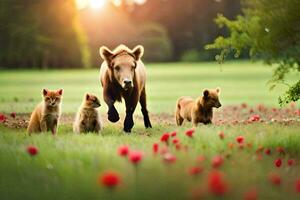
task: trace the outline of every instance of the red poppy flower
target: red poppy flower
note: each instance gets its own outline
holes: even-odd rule
[[[236,136],[236,141],[240,144],[244,142],[244,137],[242,136],[238,136],[237,138]]]
[[[113,188],[120,184],[121,180],[120,175],[117,173],[113,171],[109,171],[104,173],[99,177],[98,182],[98,184],[102,185],[109,188]]]
[[[278,147],[277,146],[276,151],[281,154],[285,154],[285,151],[283,147]]]
[[[220,139],[224,139],[225,135],[224,132],[221,132],[218,134]]]
[[[178,144],[179,143],[179,139],[178,138],[174,138],[172,141],[173,144]]]
[[[176,150],[179,150],[177,151],[181,150],[181,144],[177,143],[175,146]]]
[[[193,137],[193,135],[195,131],[194,129],[190,129],[185,132],[186,136],[191,137]]]
[[[196,161],[200,163],[204,161],[206,159],[205,156],[201,155],[197,157],[196,160]]]
[[[162,143],[163,142],[168,143],[170,135],[168,134],[170,133],[164,133],[161,137],[160,139]]]
[[[260,116],[258,115],[252,115],[249,119],[248,121],[253,122],[261,121],[260,120]]]
[[[214,171],[210,173],[208,177],[208,185],[210,192],[211,192],[216,195],[220,196],[225,194],[228,190],[228,186],[226,182],[224,180],[222,172]]]
[[[177,132],[175,131],[170,133],[171,137],[175,137],[177,134]]]
[[[169,150],[168,146],[162,146],[160,149],[160,154],[163,155],[164,155],[164,154],[169,152]]]
[[[7,118],[4,114],[0,114],[0,123],[4,123],[7,119]]]
[[[176,162],[176,156],[174,156],[174,155],[170,153],[165,153],[167,154],[164,154],[163,158],[166,163],[170,163],[171,164]]]
[[[16,116],[16,112],[13,112],[9,115],[13,118],[17,117]]]
[[[197,175],[203,172],[203,168],[201,167],[196,166],[194,167],[190,167],[188,170],[188,174],[191,175]]]
[[[281,168],[282,163],[282,159],[278,158],[280,159],[276,159],[274,162],[275,166],[279,168],[280,166]]]
[[[253,188],[249,190],[244,194],[244,200],[257,200],[258,198],[257,190],[254,188]]]
[[[280,176],[279,175],[275,173],[271,173],[270,175],[269,173],[269,179],[272,184],[276,185],[280,185],[282,180]]]
[[[299,179],[297,180],[296,180],[295,184],[295,188],[296,192],[300,193],[300,179]]]
[[[271,149],[267,148],[266,150],[265,148],[265,154],[270,155],[271,153]]]
[[[36,146],[30,145],[27,147],[27,152],[32,156],[36,156],[34,155],[38,154],[38,148]]]
[[[223,157],[218,155],[218,156],[213,157],[212,161],[211,162],[212,167],[216,168],[220,167],[223,163],[224,161]]]
[[[289,166],[291,166],[295,164],[295,160],[293,159],[289,159],[287,162]]]
[[[152,150],[155,155],[158,151],[159,149],[159,144],[155,143],[154,143],[152,147]]]
[[[130,151],[128,157],[131,162],[136,165],[140,163],[139,162],[143,159],[143,152],[139,151]]]
[[[127,156],[129,152],[129,146],[125,145],[123,145],[119,147],[118,150],[118,154],[121,156]]]

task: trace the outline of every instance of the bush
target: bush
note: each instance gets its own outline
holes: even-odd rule
[[[244,0],[244,5],[243,16],[239,16],[234,20],[230,20],[222,15],[218,15],[216,22],[221,28],[225,26],[229,29],[230,35],[227,37],[220,36],[215,39],[214,43],[206,46],[206,49],[221,49],[220,54],[216,56],[216,60],[222,62],[230,52],[234,51],[235,57],[239,57],[242,51],[247,51],[250,57],[254,59],[258,57],[263,59],[266,63],[275,67],[272,79],[270,80],[271,88],[273,88],[279,83],[285,83],[287,73],[300,72],[300,31],[299,24],[300,14],[299,10],[300,6],[300,1],[296,0]],[[300,96],[300,80],[289,87],[286,93],[279,100],[280,105],[299,100]]]

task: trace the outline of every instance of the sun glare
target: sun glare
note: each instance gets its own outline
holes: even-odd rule
[[[89,7],[90,8],[94,10],[98,10],[102,8],[105,4],[107,0],[76,0],[76,3],[77,7],[79,10],[84,9]]]

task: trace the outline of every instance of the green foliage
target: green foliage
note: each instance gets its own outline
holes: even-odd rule
[[[1,25],[0,32],[1,43],[0,54],[0,61],[1,67],[37,67],[48,68],[60,66],[61,67],[79,67],[89,65],[89,51],[87,48],[85,36],[78,22],[77,11],[73,0],[68,0],[64,1],[58,0],[32,0],[26,1],[10,0],[12,1],[5,0],[0,2],[0,21]]]
[[[235,20],[230,20],[222,15],[218,15],[216,22],[220,28],[225,27],[229,29],[230,35],[227,37],[220,36],[216,38],[213,44],[206,45],[206,49],[221,49],[221,53],[215,57],[218,62],[223,62],[225,58],[230,52],[234,52],[235,57],[239,57],[242,51],[248,51],[251,58],[258,58],[263,59],[266,63],[275,67],[272,79],[270,80],[271,88],[274,88],[277,83],[285,83],[286,79],[286,74],[291,73],[299,73],[300,69],[300,28],[299,24],[300,14],[299,10],[300,6],[300,1],[296,0],[244,0],[244,16],[238,15]],[[291,101],[295,101],[299,100],[299,82],[289,87],[290,87],[283,98],[281,96],[279,103],[282,105]]]
[[[146,53],[147,52],[144,56],[144,60],[147,61],[158,62],[169,61],[172,56],[172,45],[167,33],[164,27],[158,24],[152,23],[148,24],[146,24],[140,27],[139,39],[138,42],[142,44],[145,48]]]

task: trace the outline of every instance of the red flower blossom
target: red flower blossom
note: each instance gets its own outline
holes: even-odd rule
[[[157,153],[159,149],[159,144],[158,143],[154,143],[152,147],[152,150],[154,154],[158,154]]]
[[[295,164],[295,160],[293,159],[289,159],[287,162],[289,166],[291,166]]]
[[[201,167],[196,166],[194,167],[190,167],[188,170],[188,174],[191,175],[197,175],[203,172],[203,168]]]
[[[29,145],[26,150],[27,150],[27,152],[32,156],[34,156],[39,153],[37,152],[39,151],[37,147],[32,145]]]
[[[140,163],[139,162],[143,159],[143,152],[139,151],[130,151],[128,157],[131,162],[136,165]]]
[[[244,142],[244,137],[242,136],[238,136],[237,138],[236,136],[236,141],[240,144]]]
[[[4,123],[7,119],[7,118],[4,114],[0,114],[0,123]]]
[[[172,141],[173,144],[178,144],[179,143],[179,139],[178,138],[174,138]]]
[[[300,193],[300,179],[299,179],[297,180],[296,180],[295,184],[295,188],[296,192]]]
[[[13,118],[17,117],[16,116],[16,112],[13,112],[9,115]]]
[[[249,190],[244,194],[244,200],[257,200],[258,198],[258,196],[256,188],[253,188]]]
[[[164,133],[161,137],[160,139],[162,143],[163,142],[168,143],[170,135],[169,133]]]
[[[282,160],[280,157],[278,160],[277,158],[274,162],[275,166],[279,168],[279,166],[280,168],[282,164]]]
[[[210,173],[208,177],[208,185],[210,192],[211,192],[216,195],[221,196],[225,194],[228,190],[228,186],[226,182],[224,180],[222,172],[214,171]]]
[[[169,164],[174,163],[176,162],[176,158],[173,154],[169,153],[165,153],[167,154],[164,154],[163,158],[166,163],[171,163]]]
[[[185,132],[186,136],[191,137],[193,137],[193,135],[195,131],[194,129],[190,129]]]
[[[118,150],[118,154],[121,156],[127,156],[129,152],[129,146],[125,145],[123,145],[119,147]]]
[[[275,173],[271,173],[270,175],[269,173],[269,179],[272,184],[276,185],[280,185],[282,180],[280,176],[279,175]]]
[[[218,134],[220,139],[224,139],[225,135],[224,132],[221,132]]]
[[[177,134],[177,132],[175,131],[170,133],[171,137],[175,137]]]
[[[271,153],[271,149],[267,148],[266,150],[265,148],[265,153],[266,155],[270,155]]]
[[[205,159],[205,156],[201,155],[197,157],[196,160],[197,162],[202,163],[204,160],[205,162],[206,157]]]
[[[177,143],[175,146],[176,150],[179,150],[177,151],[181,150],[181,144]]]
[[[281,154],[285,154],[285,151],[283,147],[278,147],[277,146],[276,151]]]
[[[118,173],[111,171],[110,171],[103,173],[100,177],[99,175],[98,184],[99,184],[109,188],[113,188],[120,184],[121,180],[120,175]]]
[[[167,146],[163,146],[160,150],[160,154],[164,155],[164,154],[169,152],[169,150]]]
[[[216,155],[218,156],[213,157],[212,161],[211,162],[212,167],[217,168],[221,166],[223,164],[224,160],[222,156]]]
[[[261,121],[260,120],[260,116],[258,115],[252,115],[248,120],[248,121],[253,122]]]

